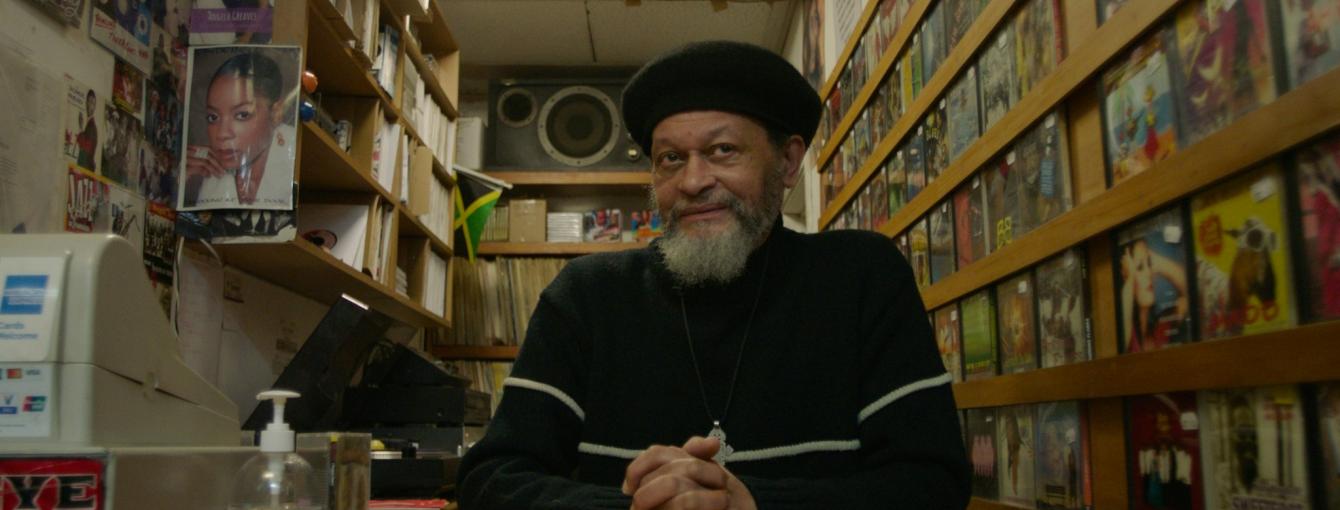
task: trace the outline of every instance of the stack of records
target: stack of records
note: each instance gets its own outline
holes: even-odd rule
[[[546,234],[548,242],[581,242],[583,233],[583,213],[548,213],[546,218],[547,226]]]

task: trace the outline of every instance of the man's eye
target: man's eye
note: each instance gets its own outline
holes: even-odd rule
[[[672,165],[680,162],[681,158],[679,154],[675,152],[664,152],[657,157],[656,163],[659,168],[667,165]]]
[[[737,147],[732,144],[724,144],[720,144],[714,145],[711,149],[712,154],[717,155],[729,155],[737,152]]]

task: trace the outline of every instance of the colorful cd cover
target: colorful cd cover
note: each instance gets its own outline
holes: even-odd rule
[[[959,301],[963,346],[964,380],[986,379],[997,375],[997,351],[995,309],[990,289],[984,289]]]
[[[962,382],[961,347],[958,316],[957,306],[950,305],[936,310],[933,314],[933,325],[935,332],[935,336],[941,357],[946,369],[952,376],[954,382]]]
[[[1105,145],[1111,184],[1115,185],[1149,168],[1178,149],[1179,143],[1174,116],[1174,101],[1171,82],[1171,67],[1165,49],[1169,34],[1158,30],[1140,45],[1132,49],[1125,61],[1104,72],[1103,79]]]
[[[972,487],[971,493],[974,497],[995,500],[999,495],[999,482],[997,469],[996,416],[996,408],[974,408],[966,410],[968,449],[972,471],[971,481]]]
[[[964,268],[975,261],[985,257],[987,253],[987,238],[986,234],[989,222],[986,213],[986,189],[979,175],[975,175],[956,191],[953,198],[954,208],[957,267]]]
[[[1340,134],[1333,134],[1296,152],[1298,195],[1300,215],[1299,234],[1305,255],[1300,261],[1304,266],[1305,295],[1308,303],[1308,319],[1321,320],[1340,318]]]
[[[1031,509],[1035,503],[1035,462],[1036,456],[1034,426],[1034,406],[1029,404],[999,408],[997,414],[997,436],[999,500],[1004,503]]]
[[[1179,206],[1153,214],[1117,231],[1115,261],[1119,340],[1123,352],[1142,352],[1191,341],[1191,296],[1189,287],[1187,246],[1190,242],[1183,225],[1183,209]]]
[[[982,112],[982,132],[984,133],[1009,111],[1012,105],[1018,102],[1018,79],[1015,69],[1015,37],[1013,29],[1006,29],[997,31],[981,54],[979,63],[977,67],[980,79],[981,108]]]
[[[1031,272],[1025,272],[997,284],[995,289],[1000,347],[1001,374],[1019,373],[1036,369],[1038,365],[1038,349],[1034,293],[1034,286]]]
[[[1322,486],[1320,492],[1324,499],[1324,504],[1318,506],[1327,510],[1340,509],[1340,383],[1330,382],[1317,386],[1315,396],[1317,441],[1320,454],[1317,459],[1320,464],[1321,482]]]
[[[1193,196],[1191,204],[1199,315],[1197,339],[1221,338],[1279,330],[1297,325],[1289,235],[1286,219],[1286,188],[1282,169],[1273,163],[1265,167],[1248,172]]]
[[[947,126],[947,99],[942,97],[926,116],[918,128],[917,136],[923,137],[925,149],[926,173],[926,184],[933,182],[949,165],[949,144]]]
[[[1127,401],[1128,437],[1128,479],[1132,510],[1201,510],[1205,509],[1201,464],[1200,419],[1197,409],[1197,396],[1193,391],[1128,397]]]
[[[1058,0],[1029,0],[1025,6],[1019,10],[1014,20],[1014,29],[1016,33],[1016,70],[1018,77],[1019,97],[1023,97],[1037,84],[1054,70],[1056,66],[1064,57],[1064,41],[1063,34],[1064,21]]]
[[[1021,172],[1017,171],[1018,159],[1015,150],[1010,150],[1004,156],[987,165],[983,170],[988,191],[987,215],[993,223],[987,232],[990,251],[998,250],[1011,242],[1026,229],[1022,222],[1021,210],[1023,206],[1021,191],[1023,187],[1021,180]]]
[[[1201,416],[1201,439],[1206,506],[1210,510],[1231,510],[1250,508],[1310,509],[1304,417],[1298,389],[1294,386],[1276,386],[1260,388],[1205,391],[1200,393],[1198,405]]]
[[[1078,249],[1071,249],[1038,265],[1035,270],[1036,274],[1041,366],[1047,368],[1091,360],[1091,337],[1088,319],[1087,276],[1084,252]]]
[[[946,20],[947,44],[950,51],[954,48],[963,37],[986,4],[986,0],[946,0],[947,8]]]
[[[948,161],[952,162],[979,137],[979,118],[976,67],[969,67],[965,73],[959,77],[949,91],[948,100],[947,128],[948,132]],[[962,0],[967,3],[976,3],[969,0]]]
[[[1267,0],[1238,0],[1233,2],[1205,1],[1184,3],[1177,12],[1174,25],[1176,45],[1175,78],[1181,93],[1176,95],[1179,119],[1182,123],[1181,144],[1191,145],[1257,108],[1274,100],[1276,96],[1275,66],[1268,31]]]
[[[1019,236],[1039,227],[1072,207],[1071,181],[1068,160],[1068,143],[1063,113],[1052,112],[1020,138],[1016,146],[1022,189],[1022,197],[1020,202],[1022,230],[1016,229],[1015,236]]]
[[[926,16],[920,27],[920,43],[923,57],[922,72],[922,81],[923,85],[931,80],[945,58],[948,52],[946,45],[944,2],[935,2],[930,11]]]
[[[926,152],[924,132],[920,127],[909,139],[902,151],[905,157],[904,164],[907,176],[907,201],[911,201],[928,183],[926,171]]]
[[[955,265],[956,261],[954,251],[955,244],[952,205],[950,201],[944,201],[929,212],[931,283],[937,282],[956,271]]]
[[[1280,0],[1286,66],[1290,84],[1294,88],[1340,65],[1340,0]]]
[[[1088,440],[1085,420],[1081,416],[1080,404],[1075,401],[1037,403],[1036,438],[1036,467],[1035,494],[1038,509],[1075,509],[1092,508],[1092,499],[1089,486],[1087,463]]]
[[[924,217],[913,224],[907,235],[911,251],[911,262],[917,284],[919,290],[923,290],[930,285],[930,260],[928,222]]]

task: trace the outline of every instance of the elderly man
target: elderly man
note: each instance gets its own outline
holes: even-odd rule
[[[968,470],[950,387],[909,267],[889,239],[871,233],[848,231],[803,236],[780,225],[783,191],[796,183],[801,160],[818,122],[822,104],[802,76],[788,62],[763,48],[732,42],[701,42],[682,47],[649,63],[633,77],[623,94],[623,113],[630,133],[652,159],[653,201],[667,222],[666,235],[646,249],[576,258],[543,293],[489,432],[464,458],[458,488],[464,509],[656,508],[773,509],[962,509],[968,498]]]

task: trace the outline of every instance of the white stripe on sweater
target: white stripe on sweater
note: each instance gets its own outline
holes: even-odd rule
[[[513,377],[509,377],[504,380],[502,385],[529,389],[545,393],[557,399],[571,409],[577,416],[580,420],[584,421],[585,417],[584,412],[575,400],[562,391],[555,387],[547,384],[532,380]]]
[[[946,372],[938,376],[913,382],[892,391],[862,409],[858,415],[858,424],[897,400],[911,393],[952,382],[952,375]]]
[[[765,460],[776,458],[800,455],[808,453],[826,452],[854,451],[860,449],[860,440],[841,441],[836,439],[827,441],[817,441],[752,450],[743,450],[734,452],[727,458],[727,462],[741,462]],[[630,460],[635,458],[644,451],[583,442],[578,445],[578,451],[582,453]]]

